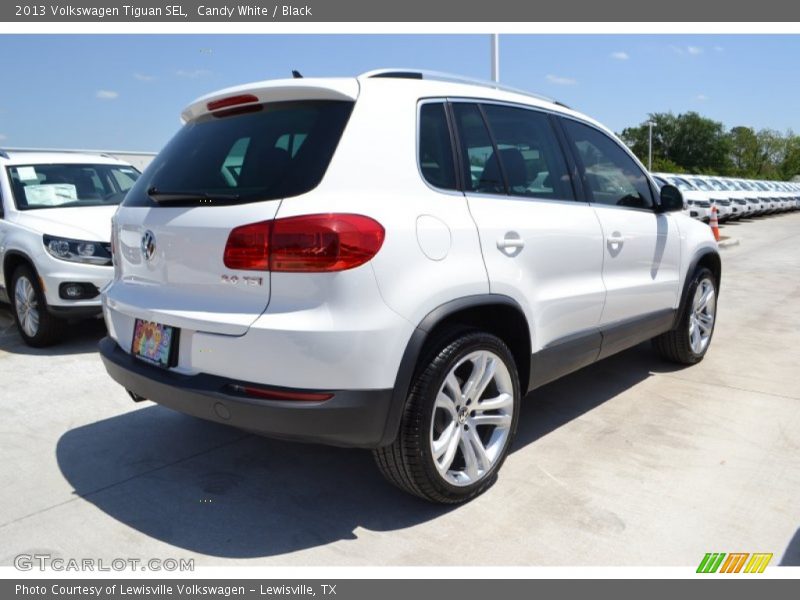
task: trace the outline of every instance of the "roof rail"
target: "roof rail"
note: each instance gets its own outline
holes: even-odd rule
[[[360,77],[371,78],[398,78],[431,80],[465,84],[505,91],[527,96],[569,108],[564,104],[550,97],[495,82],[435,71],[415,69],[378,69],[361,74]]]

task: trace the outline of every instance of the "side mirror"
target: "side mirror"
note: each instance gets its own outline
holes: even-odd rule
[[[671,184],[663,185],[660,191],[660,196],[658,212],[672,212],[684,210],[684,200],[682,194],[678,188]]]

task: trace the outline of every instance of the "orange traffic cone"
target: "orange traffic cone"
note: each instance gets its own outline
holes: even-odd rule
[[[716,206],[712,206],[712,212],[709,223],[716,241],[719,242],[720,240],[720,236],[718,219],[717,215],[718,211]]]

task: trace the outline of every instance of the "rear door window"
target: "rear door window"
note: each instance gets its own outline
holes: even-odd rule
[[[575,199],[564,156],[548,117],[545,113],[527,109],[486,104],[483,109],[496,145],[509,195],[551,199]]]
[[[482,193],[505,194],[505,185],[492,141],[481,113],[477,105],[469,103],[458,102],[453,104],[453,111],[458,130],[462,153],[465,185],[465,190]]]
[[[353,106],[350,101],[292,101],[262,104],[239,111],[226,111],[221,115],[207,114],[185,125],[159,154],[125,199],[124,206],[154,206],[154,198],[169,198],[168,205],[223,205],[277,199],[295,196],[308,192],[318,185],[325,173],[345,127]]]

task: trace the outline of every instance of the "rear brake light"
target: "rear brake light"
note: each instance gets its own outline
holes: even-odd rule
[[[254,102],[258,102],[258,98],[254,95],[250,94],[242,94],[240,95],[232,96],[212,101],[207,103],[207,109],[211,111]]]
[[[318,214],[292,217],[238,227],[231,232],[224,252],[224,263],[228,268],[246,270],[267,270],[279,272],[330,272],[341,271],[357,267],[371,260],[381,248],[385,235],[385,230],[378,222],[366,216],[351,214]]]

